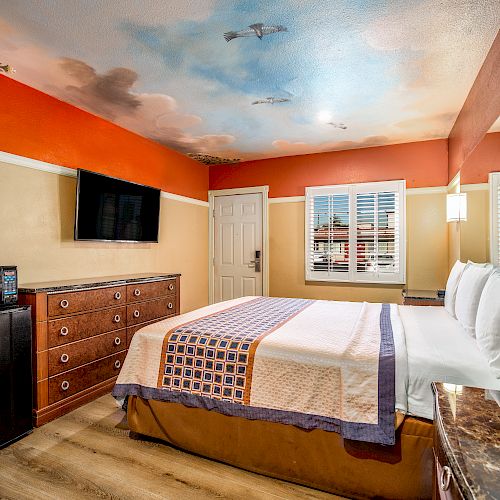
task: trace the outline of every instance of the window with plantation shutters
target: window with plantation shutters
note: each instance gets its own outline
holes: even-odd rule
[[[490,237],[491,245],[491,260],[493,264],[500,266],[500,172],[490,173],[490,179],[491,219],[491,233]]]
[[[310,187],[306,189],[306,280],[380,283],[405,283],[405,181],[385,182],[332,186]]]

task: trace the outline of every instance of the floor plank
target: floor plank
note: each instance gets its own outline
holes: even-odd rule
[[[187,453],[157,442],[130,439],[123,412],[118,408],[110,395],[106,395],[34,431],[31,435],[0,451],[0,499],[171,499],[247,499],[251,500],[270,499],[341,499],[333,495],[245,471]]]

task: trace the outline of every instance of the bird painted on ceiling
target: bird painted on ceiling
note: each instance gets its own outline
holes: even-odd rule
[[[336,128],[339,128],[344,130],[348,128],[347,127],[344,123],[340,123],[328,122],[328,125],[330,125]]]
[[[224,33],[224,37],[227,42],[235,38],[242,37],[248,37],[257,36],[260,40],[264,36],[280,32],[286,32],[287,28],[283,26],[279,25],[271,26],[266,26],[262,23],[251,24],[247,29],[245,29],[238,31],[231,31]]]
[[[4,64],[0,63],[0,70],[6,73],[15,73],[16,71],[12,66],[8,64]]]
[[[257,100],[252,102],[251,104],[253,105],[260,104],[272,104],[277,103],[288,102],[291,100],[287,98],[267,97],[266,98]]]

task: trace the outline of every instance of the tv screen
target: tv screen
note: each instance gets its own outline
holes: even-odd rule
[[[137,242],[158,242],[158,236],[160,201],[160,190],[142,185],[79,169],[78,175],[76,213],[75,222],[75,240],[87,240]]]

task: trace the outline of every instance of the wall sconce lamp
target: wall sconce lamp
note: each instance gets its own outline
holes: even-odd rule
[[[447,222],[458,222],[467,220],[467,197],[466,193],[459,193],[455,194],[447,194]]]

